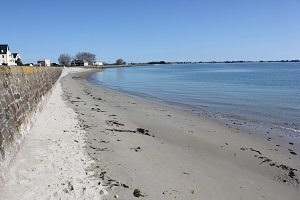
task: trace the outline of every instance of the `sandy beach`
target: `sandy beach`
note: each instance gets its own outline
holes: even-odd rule
[[[289,138],[273,135],[243,132],[238,126],[230,126],[185,110],[180,110],[155,102],[127,95],[91,84],[87,80],[93,71],[89,71],[67,76],[62,79],[62,83],[65,99],[76,112],[81,123],[87,133],[85,149],[95,162],[91,167],[103,183],[109,194],[102,199],[113,199],[117,197],[121,199],[133,199],[135,195],[145,199],[299,199],[300,194],[299,185],[299,172],[300,168],[299,151],[299,143],[290,142]]]
[[[99,180],[95,179],[93,175],[93,171],[87,169],[94,161],[89,157],[85,151],[85,137],[87,133],[81,128],[76,114],[74,110],[68,107],[62,97],[63,92],[59,81],[48,96],[44,106],[41,112],[37,113],[36,120],[21,147],[10,170],[10,176],[4,186],[0,188],[0,200],[13,200],[68,199],[72,200],[76,199],[80,200],[85,199],[100,199],[102,195],[106,193],[103,187],[99,184]],[[70,73],[82,71],[82,69],[71,68],[73,69],[64,69],[62,77]]]
[[[208,199],[250,199],[291,199],[298,200],[300,196],[299,182],[300,178],[300,144],[291,140],[291,138],[269,133],[250,133],[242,130],[238,125],[230,126],[216,120],[182,109],[177,109],[162,103],[128,95],[91,84],[87,78],[97,70],[66,69],[63,76],[53,91],[48,102],[25,141],[11,171],[12,176],[6,185],[0,189],[0,199],[125,199],[187,199],[191,200]]]

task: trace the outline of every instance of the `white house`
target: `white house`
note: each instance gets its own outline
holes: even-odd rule
[[[71,66],[88,66],[88,62],[84,60],[80,59],[76,59],[71,62]]]
[[[103,64],[103,62],[99,61],[97,61],[92,64],[95,66],[102,66]]]
[[[14,66],[17,65],[16,62],[17,59],[15,59],[13,53],[11,53],[11,52],[8,45],[6,44],[0,44],[0,65]],[[16,58],[20,58],[19,54],[16,53]]]
[[[45,66],[46,67],[51,65],[51,63],[49,59],[45,59],[37,61],[37,65],[40,66]]]

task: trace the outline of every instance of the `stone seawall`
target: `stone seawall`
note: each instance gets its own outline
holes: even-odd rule
[[[62,73],[62,68],[52,67],[14,67],[0,66],[0,185],[4,183],[8,172],[9,167],[23,140],[30,128],[35,115],[40,107],[46,94],[50,91]]]

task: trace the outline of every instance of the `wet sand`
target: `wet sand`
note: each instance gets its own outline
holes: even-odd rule
[[[89,166],[89,170],[95,171],[95,176],[108,191],[108,195],[102,197],[102,199],[133,199],[137,198],[148,199],[299,199],[300,194],[299,183],[300,157],[299,144],[277,135],[244,132],[238,125],[230,126],[215,120],[184,110],[177,109],[155,102],[114,91],[93,85],[86,80],[96,70],[89,70],[84,72],[66,76],[61,81],[64,93],[63,97],[76,112],[81,127],[86,132],[85,139],[85,148],[87,153],[96,162]]]

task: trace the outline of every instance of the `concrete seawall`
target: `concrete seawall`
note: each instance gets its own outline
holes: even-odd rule
[[[4,183],[8,172],[8,169],[14,157],[18,151],[22,142],[30,128],[35,117],[36,112],[40,108],[44,98],[54,85],[62,73],[62,68],[46,67],[14,67],[0,66],[0,185]]]

